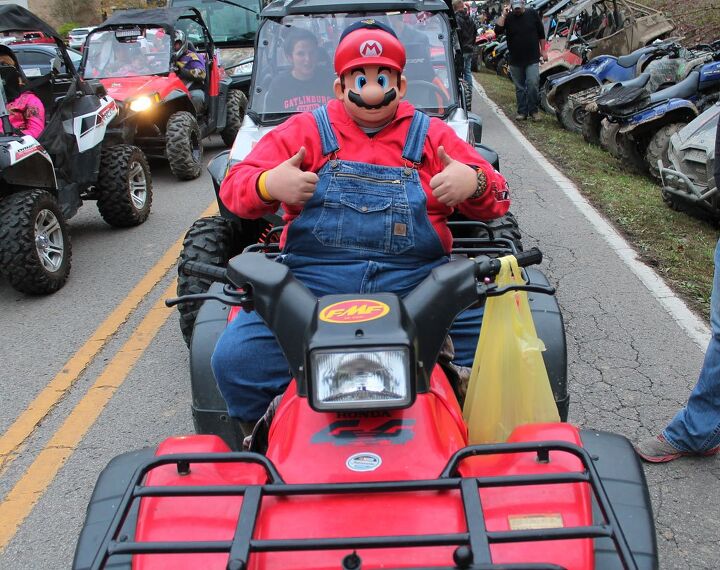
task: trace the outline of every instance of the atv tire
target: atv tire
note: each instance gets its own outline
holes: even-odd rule
[[[651,137],[645,154],[645,158],[650,175],[656,180],[660,180],[660,171],[658,168],[658,161],[661,160],[666,167],[669,163],[668,152],[671,137],[685,126],[687,123],[672,123],[664,126]]]
[[[638,143],[625,134],[617,133],[614,144],[618,158],[621,162],[624,168],[630,172],[642,174],[647,173],[647,165],[645,159],[645,153]]]
[[[496,67],[496,71],[497,75],[502,76],[500,77],[510,78],[510,74],[509,63],[506,57],[502,56],[498,61]]]
[[[578,91],[567,93],[563,100],[562,106],[558,111],[558,119],[565,129],[572,132],[582,133],[584,116],[588,113],[585,109],[585,105],[596,98],[600,91],[600,87],[591,87]]]
[[[556,113],[555,109],[550,104],[548,100],[547,89],[548,82],[546,80],[540,88],[540,106],[548,115],[554,116]]]
[[[100,170],[97,191],[97,207],[103,219],[110,225],[116,227],[133,227],[141,224],[149,217],[152,201],[152,180],[149,166],[143,151],[137,147],[129,145],[118,145],[101,150]]]
[[[245,114],[248,102],[247,98],[241,90],[237,89],[232,89],[228,92],[227,99],[227,108],[226,126],[220,133],[223,141],[227,148],[232,146],[241,127]]]
[[[594,112],[586,111],[583,117],[582,134],[585,141],[590,144],[597,146],[602,146],[601,141],[601,128],[602,116],[599,114]]]
[[[45,190],[36,189],[14,193],[0,200],[0,273],[10,284],[16,290],[26,294],[37,295],[54,293],[64,285],[70,272],[71,262],[71,242],[65,219],[55,197]]]
[[[600,132],[599,136],[601,148],[607,151],[613,156],[617,157],[617,153],[615,147],[615,139],[620,126],[615,123],[611,123],[606,119],[602,119],[601,122]]]
[[[255,236],[249,237],[245,240],[238,239],[240,232],[232,222],[220,216],[200,218],[190,227],[185,236],[178,266],[180,268],[185,261],[197,261],[221,267],[226,267],[230,259],[241,252],[245,246],[256,242]],[[182,303],[178,305],[181,332],[186,343],[189,347],[196,317],[202,302]],[[193,276],[188,276],[178,270],[178,283],[177,290],[178,296],[203,293],[207,292],[213,282],[209,279]]]
[[[200,128],[195,118],[191,113],[184,111],[178,111],[169,117],[166,128],[166,153],[172,173],[180,180],[190,180],[198,178],[201,174],[203,150]]]
[[[477,226],[456,226],[452,228],[453,237],[458,238],[471,238],[480,240],[497,239],[506,239],[512,242],[518,251],[523,251],[522,241],[522,237],[517,220],[511,212],[509,212],[502,217],[488,221],[482,221],[488,228]],[[449,221],[466,221],[469,219],[457,212]],[[462,244],[461,247],[464,247],[473,246],[473,244]]]

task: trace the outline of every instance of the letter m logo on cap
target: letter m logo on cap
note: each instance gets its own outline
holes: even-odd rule
[[[377,57],[381,55],[383,50],[381,43],[375,40],[366,40],[361,44],[359,49],[360,53],[363,57]]]

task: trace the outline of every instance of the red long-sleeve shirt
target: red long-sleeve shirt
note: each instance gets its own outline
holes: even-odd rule
[[[221,185],[220,198],[229,210],[243,218],[254,219],[273,212],[278,208],[277,202],[268,204],[259,197],[256,188],[257,180],[261,173],[278,165],[297,153],[301,146],[305,146],[306,154],[301,168],[305,171],[318,172],[328,159],[323,155],[320,137],[314,118],[309,112],[292,117],[262,138],[245,159],[231,168]],[[478,198],[461,203],[457,207],[467,218],[489,220],[504,215],[509,209],[510,200],[507,196],[505,179],[466,142],[458,137],[450,127],[438,118],[432,118],[424,145],[422,161],[418,169],[421,184],[426,193],[428,216],[446,251],[450,251],[453,238],[445,222],[454,209],[439,202],[432,194],[430,183],[432,177],[443,170],[443,165],[437,154],[437,148],[442,145],[451,158],[484,171],[487,177],[488,191]],[[401,102],[393,121],[372,137],[368,136],[347,113],[339,99],[328,103],[328,115],[339,144],[338,159],[394,167],[403,167],[402,151],[415,108],[409,103]],[[289,225],[301,212],[303,206],[283,204],[286,227],[280,240],[283,247]]]

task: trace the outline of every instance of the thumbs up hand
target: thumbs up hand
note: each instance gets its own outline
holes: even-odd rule
[[[313,172],[305,172],[301,168],[306,152],[305,147],[301,147],[296,154],[274,168],[267,171],[265,186],[268,194],[274,199],[289,204],[303,204],[309,200],[315,192],[318,176]]]
[[[438,146],[438,157],[443,165],[443,170],[431,178],[430,184],[433,194],[439,202],[452,208],[467,199],[474,193],[477,188],[477,174],[474,169],[451,158],[446,152],[443,146]]]

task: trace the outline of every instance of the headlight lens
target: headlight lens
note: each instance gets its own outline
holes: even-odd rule
[[[371,349],[359,352],[346,352],[318,350],[311,354],[312,385],[314,407],[319,410],[339,410],[393,408],[401,408],[411,405],[411,386],[409,349],[405,347]]]
[[[152,106],[154,102],[152,98],[148,96],[142,96],[133,100],[130,104],[130,110],[134,112],[142,112],[148,110]]]

